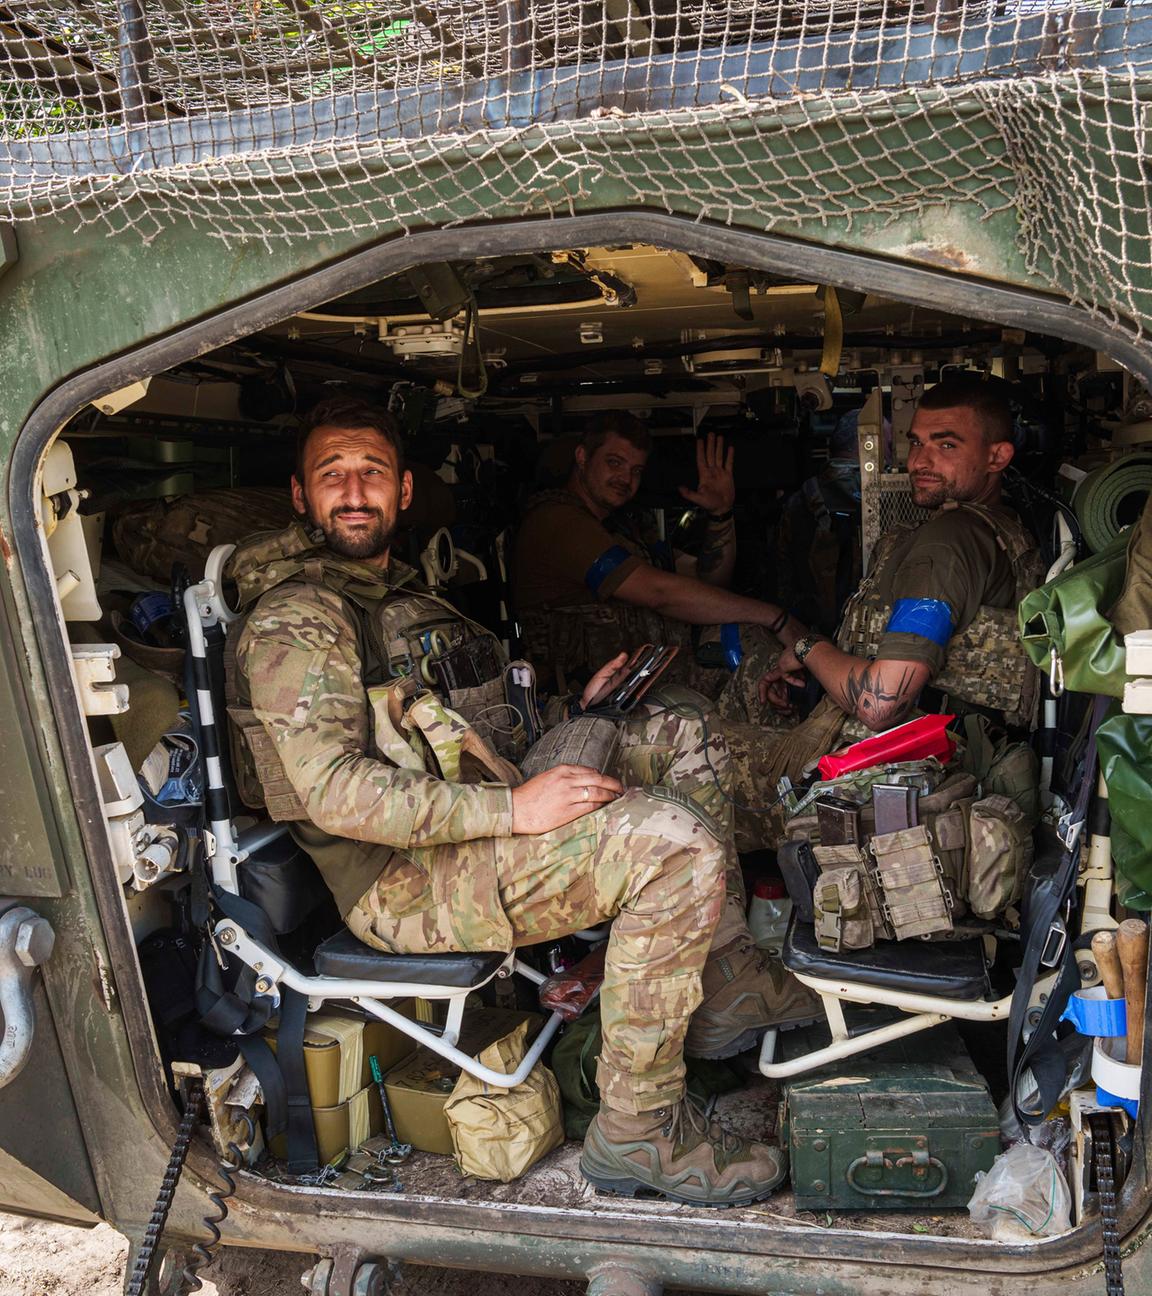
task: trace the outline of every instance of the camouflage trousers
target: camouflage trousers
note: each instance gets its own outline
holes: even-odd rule
[[[501,917],[507,922],[508,947],[551,941],[612,919],[601,998],[603,1045],[596,1077],[605,1103],[629,1112],[648,1111],[679,1099],[684,1087],[683,1044],[688,1022],[701,997],[701,974],[724,910],[726,928],[743,919],[742,890],[732,837],[729,775],[724,740],[702,715],[656,703],[625,723],[614,773],[629,788],[618,800],[549,833],[480,840],[397,853],[432,878],[439,870],[451,876],[453,894],[470,894],[469,875],[487,878],[493,865]],[[422,952],[467,948],[467,928],[449,897],[401,917],[388,904],[394,891],[390,864],[380,880],[347,915],[346,923],[358,938],[381,949]]]
[[[775,730],[733,719],[718,721],[728,750],[734,798],[734,838],[737,849],[742,852],[776,848],[783,836],[784,815],[778,804],[778,785],[781,778],[788,776],[795,782],[820,757],[836,749],[849,739],[842,735],[846,720],[845,713],[828,698],[824,698],[805,720],[789,728]]]

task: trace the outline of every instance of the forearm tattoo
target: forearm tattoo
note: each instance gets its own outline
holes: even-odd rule
[[[842,704],[845,710],[866,722],[870,719],[882,720],[892,724],[900,722],[913,707],[919,692],[915,687],[915,673],[906,666],[894,687],[883,685],[881,667],[873,662],[849,671],[842,690]]]

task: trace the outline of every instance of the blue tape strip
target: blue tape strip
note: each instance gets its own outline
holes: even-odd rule
[[[1116,1037],[1126,1035],[1126,1001],[1083,997],[1079,991],[1071,996],[1060,1020],[1071,1021],[1079,1033],[1091,1037]]]
[[[897,600],[886,628],[886,633],[907,633],[926,638],[941,646],[946,645],[952,636],[953,614],[948,602],[936,599],[919,599],[907,598]]]
[[[592,593],[596,593],[609,575],[632,556],[628,550],[622,546],[617,545],[610,548],[598,557],[589,568],[584,577],[585,583]]]
[[[1098,1085],[1096,1089],[1097,1102],[1103,1106],[1121,1108],[1134,1119],[1138,1116],[1139,1101],[1134,1099],[1126,1099],[1112,1094]]]
[[[738,623],[726,623],[721,626],[720,635],[720,641],[726,664],[731,671],[736,671],[743,659],[744,654],[740,636],[740,628]]]
[[[138,595],[132,602],[129,612],[130,619],[142,635],[147,633],[151,626],[157,622],[172,617],[174,613],[173,603],[168,594],[157,591]]]

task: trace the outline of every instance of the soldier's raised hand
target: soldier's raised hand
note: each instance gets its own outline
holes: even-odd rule
[[[513,819],[512,830],[514,834],[540,834],[562,826],[616,799],[625,791],[620,781],[593,768],[574,765],[558,765],[530,779],[512,790]]]
[[[735,503],[736,493],[733,471],[734,449],[726,446],[723,438],[710,431],[703,440],[696,439],[696,452],[698,475],[698,485],[695,491],[682,486],[679,491],[685,499],[712,514],[723,514],[732,509]]]

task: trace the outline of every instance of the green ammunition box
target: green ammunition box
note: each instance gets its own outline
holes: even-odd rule
[[[796,1208],[850,1210],[935,1210],[966,1205],[972,1194],[976,1172],[988,1170],[1000,1149],[997,1110],[980,1075],[941,1064],[894,1062],[861,1062],[848,1059],[837,1076],[824,1071],[786,1083],[784,1122],[791,1151],[792,1179]]]

